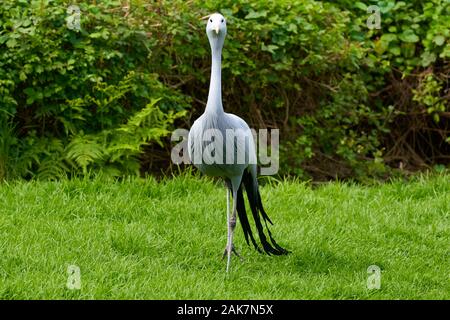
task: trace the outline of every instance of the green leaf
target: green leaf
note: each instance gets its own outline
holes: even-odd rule
[[[397,40],[397,35],[392,33],[386,33],[381,36],[380,40],[383,41],[383,42],[388,44],[389,42]]]
[[[437,124],[440,120],[440,117],[438,113],[434,113],[432,117],[433,117],[433,119]]]
[[[26,100],[26,104],[28,105],[31,105],[34,101],[34,97],[30,97],[32,96],[28,97]]]
[[[390,51],[393,55],[398,56],[401,54],[401,48],[397,46],[394,46],[389,48],[389,53]]]
[[[261,50],[264,51],[272,53],[272,54],[276,52],[274,50],[278,49],[279,47],[276,45],[274,45],[270,44],[266,46],[263,42],[261,45]]]
[[[396,10],[404,6],[406,6],[406,3],[403,1],[398,1],[397,3],[396,1],[395,10]]]
[[[382,1],[379,3],[380,7],[380,11],[382,14],[386,14],[387,13],[396,6],[394,1]]]
[[[413,30],[409,29],[408,29],[403,32],[403,33],[399,35],[399,39],[404,42],[410,43],[414,43],[419,41],[419,37],[415,34]]]
[[[297,33],[297,25],[296,25],[292,23],[290,25],[289,23],[287,30],[290,32]]]
[[[23,90],[23,91],[26,95],[30,97],[35,96],[35,92],[33,88],[31,87],[29,87]]]
[[[439,57],[443,58],[450,57],[450,45],[446,45],[443,50],[439,55]]]
[[[17,46],[17,42],[16,39],[12,38],[10,38],[6,43],[7,47],[10,48],[15,48],[13,47]]]
[[[437,46],[441,46],[443,45],[445,41],[445,37],[441,35],[438,35],[434,37],[433,41]]]
[[[428,52],[424,52],[421,56],[421,65],[424,67],[426,67],[432,63],[436,61],[436,55],[433,53]]]
[[[89,36],[89,37],[94,39],[101,38],[103,34],[101,33],[103,32],[93,32],[95,33],[91,33]]]
[[[392,33],[396,33],[397,32],[397,28],[394,26],[389,26],[388,31]]]
[[[260,11],[255,11],[251,10],[250,13],[245,16],[245,19],[256,19],[262,17],[266,17],[267,15],[267,11],[264,10]]]
[[[356,2],[354,5],[355,7],[367,12],[367,7],[368,9],[367,5],[361,2]]]

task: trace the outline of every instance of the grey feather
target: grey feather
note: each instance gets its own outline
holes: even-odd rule
[[[211,46],[212,56],[211,78],[207,105],[203,114],[195,121],[190,130],[188,138],[188,153],[192,163],[203,173],[210,176],[221,177],[225,180],[233,196],[233,220],[239,214],[247,243],[251,240],[256,249],[261,251],[255,241],[245,210],[245,205],[242,192],[245,188],[254,220],[263,249],[267,254],[285,254],[289,252],[281,247],[274,240],[266,222],[265,224],[271,243],[267,240],[261,220],[271,222],[263,208],[258,188],[256,158],[256,148],[252,133],[247,123],[236,115],[224,112],[222,103],[221,90],[221,53],[226,33],[226,25],[224,17],[219,14],[214,14],[209,17],[206,29]],[[235,249],[232,245],[232,237],[234,226],[229,224],[229,242],[226,249],[228,256],[227,271],[229,266],[231,251]]]

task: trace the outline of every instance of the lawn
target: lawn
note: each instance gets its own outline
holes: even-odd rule
[[[152,180],[134,179],[118,182],[101,179],[52,182],[12,182],[0,184],[0,299],[280,299],[450,299],[450,178],[444,175],[417,178],[410,182],[399,181],[371,186],[335,182],[313,187],[306,183],[294,182],[270,183],[262,187],[262,197],[267,211],[275,224],[271,229],[278,243],[293,251],[289,256],[270,257],[258,253],[246,245],[239,223],[235,239],[236,246],[245,257],[244,261],[234,258],[230,276],[225,276],[225,262],[220,258],[226,243],[226,194],[222,184],[206,179],[186,175],[160,182]],[[368,268],[371,264],[381,268],[381,288],[367,289]],[[69,265],[79,266],[81,276],[81,290],[67,288]]]

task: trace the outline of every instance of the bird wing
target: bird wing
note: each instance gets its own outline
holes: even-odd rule
[[[194,145],[195,141],[201,141],[203,136],[203,131],[202,126],[204,114],[195,121],[194,122],[189,132],[188,139],[188,153],[191,163],[194,163],[194,151],[195,153]]]
[[[248,159],[248,164],[252,165],[253,164],[256,166],[257,157],[256,159],[256,148],[254,139],[253,134],[250,128],[246,122],[241,118],[235,115],[230,113],[225,114],[226,127],[232,129],[236,130],[239,134],[242,134],[241,138],[236,140],[235,147],[235,152],[239,153],[242,152],[245,154],[245,159]]]
[[[256,157],[255,146],[252,133],[246,122],[237,116],[232,114],[224,113],[218,115],[208,114],[205,113],[195,121],[189,133],[188,142],[188,149],[189,157],[196,167],[197,167],[204,173],[209,175],[225,177],[241,176],[244,169],[251,165],[256,167]],[[220,138],[215,137],[211,139],[212,135],[220,135]],[[200,145],[203,153],[199,154]],[[214,149],[213,153],[209,152]],[[230,162],[230,156],[232,161]]]

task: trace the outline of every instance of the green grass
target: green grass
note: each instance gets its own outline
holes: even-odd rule
[[[288,182],[262,187],[262,197],[267,211],[276,224],[271,229],[278,242],[292,251],[291,256],[271,257],[259,254],[245,244],[242,231],[238,224],[235,243],[245,257],[245,262],[233,258],[231,274],[228,278],[224,276],[225,262],[220,259],[226,242],[226,194],[222,185],[203,179],[184,176],[158,183],[152,180],[130,180],[123,182],[107,182],[100,179],[53,182],[17,182],[0,184],[0,298],[5,299],[179,299],[433,299],[450,299],[450,236],[450,177],[443,175],[368,187],[342,183],[330,183],[314,189],[304,183]],[[70,290],[66,287],[68,265],[78,265],[81,270],[81,290]],[[381,289],[372,291],[367,288],[367,269],[371,264],[381,267]]]

